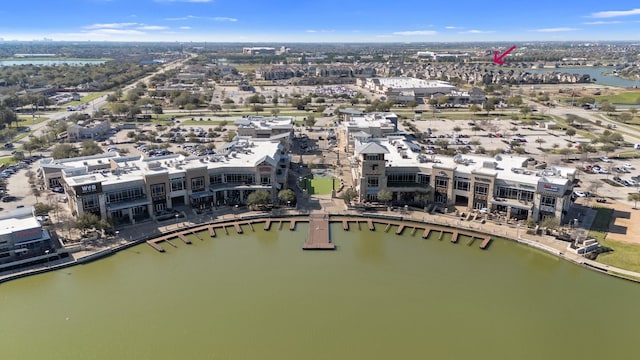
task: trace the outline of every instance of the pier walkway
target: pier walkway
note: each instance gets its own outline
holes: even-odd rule
[[[309,216],[309,234],[303,246],[303,250],[336,250],[335,244],[331,243],[329,236],[329,216],[322,214],[313,214]]]

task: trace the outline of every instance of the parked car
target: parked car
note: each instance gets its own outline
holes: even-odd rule
[[[572,193],[576,196],[579,197],[585,197],[588,196],[584,193],[586,192],[576,190]]]
[[[611,161],[608,157],[604,156],[605,157],[601,157],[600,160],[607,163],[611,162]]]

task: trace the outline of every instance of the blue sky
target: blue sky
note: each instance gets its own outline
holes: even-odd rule
[[[0,9],[0,38],[7,40],[40,40],[44,38],[71,41],[176,41],[239,42],[437,42],[460,41],[511,41],[516,42],[538,40],[565,41],[640,40],[640,3],[631,6],[629,0],[583,1],[542,0],[532,1],[463,0],[453,1],[431,0],[384,1],[376,0],[322,0],[313,2],[301,0],[87,0],[7,0]]]

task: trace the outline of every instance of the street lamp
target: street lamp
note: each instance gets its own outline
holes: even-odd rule
[[[518,223],[516,226],[517,230],[517,237],[515,238],[519,239],[520,238],[519,235],[519,231],[521,224]]]
[[[49,256],[48,256],[50,252],[50,251],[48,248],[46,251],[45,249],[45,254],[47,257],[47,269],[49,266]]]
[[[175,214],[176,222],[176,231],[178,228],[178,224],[179,214]]]

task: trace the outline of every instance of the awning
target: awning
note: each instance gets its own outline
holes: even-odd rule
[[[150,200],[146,199],[136,201],[111,204],[107,204],[107,209],[108,211],[112,211],[130,208],[146,205],[150,204],[151,202]]]
[[[205,197],[212,197],[213,195],[213,193],[209,191],[198,191],[200,192],[195,192],[190,195],[191,198],[193,199],[197,199]]]

